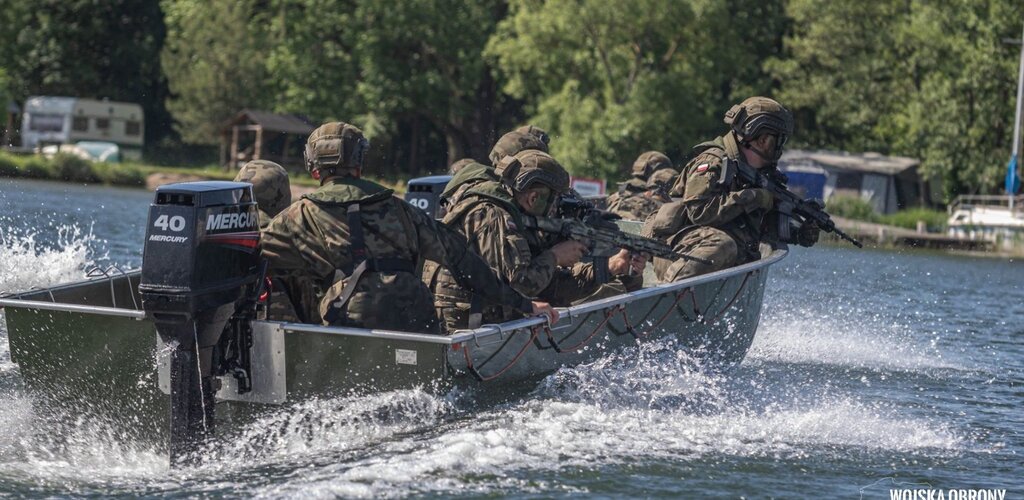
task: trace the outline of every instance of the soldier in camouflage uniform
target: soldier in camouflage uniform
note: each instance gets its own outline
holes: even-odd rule
[[[316,288],[319,305],[309,315],[325,324],[380,329],[428,332],[439,332],[431,294],[420,280],[423,259],[432,259],[454,270],[453,279],[490,302],[520,314],[547,314],[557,321],[557,313],[547,304],[531,301],[500,280],[483,260],[470,251],[463,237],[393,195],[391,190],[361,178],[364,156],[368,143],[359,128],[335,121],[319,127],[308,138],[305,155],[306,165],[313,177],[321,181],[321,187],[292,205],[273,220],[262,235],[261,248],[273,277],[300,277]]]
[[[776,101],[763,97],[752,97],[733,107],[725,114],[725,121],[732,129],[723,136],[695,147],[693,159],[688,162],[670,194],[675,201],[665,204],[645,225],[644,234],[663,239],[679,252],[710,260],[711,264],[681,260],[677,261],[655,258],[655,272],[661,281],[674,281],[719,270],[760,258],[760,242],[778,241],[772,225],[774,201],[772,194],[766,189],[742,186],[735,178],[730,182],[722,179],[722,159],[740,160],[772,175],[787,139],[793,133],[793,119],[789,111]],[[819,229],[810,222],[790,231],[798,245],[811,246],[817,241]]]
[[[617,191],[607,196],[605,200],[605,205],[611,211],[625,198],[647,192],[647,184],[651,175],[659,170],[672,168],[671,160],[661,152],[655,151],[648,151],[638,156],[631,168],[631,178],[624,182],[619,183]]]
[[[663,204],[671,200],[668,193],[678,174],[676,170],[669,168],[656,171],[649,178],[646,184],[646,190],[632,195],[617,198],[608,206],[608,210],[614,212],[625,219],[643,221],[658,210]]]
[[[569,189],[569,175],[549,154],[536,150],[526,150],[502,160],[495,170],[501,181],[489,181],[478,184],[464,194],[457,205],[451,208],[443,221],[469,237],[473,249],[487,260],[501,277],[526,296],[539,298],[555,305],[567,305],[591,295],[602,286],[595,281],[593,264],[579,264],[586,247],[575,241],[564,241],[553,245],[536,232],[525,229],[522,222],[523,215],[549,216],[557,204],[557,197]],[[449,330],[478,327],[482,324],[502,322],[514,317],[507,308],[482,303],[479,296],[454,281],[449,268],[440,270],[434,285],[436,304]],[[625,251],[609,259],[609,270],[612,275],[627,276],[631,268],[639,275],[643,268],[643,260],[632,259]],[[632,289],[642,284],[634,279],[629,283]]]
[[[548,136],[545,131],[531,125],[525,125],[503,135],[495,144],[489,154],[490,166],[481,164],[471,160],[452,173],[453,177],[449,182],[440,197],[443,206],[455,206],[462,194],[474,186],[486,181],[497,181],[498,177],[494,173],[494,167],[503,157],[512,156],[524,150],[536,150],[548,153]]]
[[[234,180],[238,182],[247,182],[253,184],[253,194],[256,200],[259,214],[259,227],[265,230],[271,219],[291,204],[291,194],[289,177],[285,169],[275,162],[264,160],[254,160],[245,164],[239,171]]]

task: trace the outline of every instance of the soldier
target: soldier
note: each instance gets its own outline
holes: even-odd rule
[[[606,197],[605,202],[610,211],[624,198],[646,192],[649,177],[656,171],[672,168],[671,160],[663,153],[656,151],[647,151],[638,156],[631,169],[631,179],[618,184],[618,191]]]
[[[646,190],[629,196],[618,197],[608,206],[608,210],[616,213],[625,219],[643,221],[658,210],[665,203],[671,200],[667,193],[678,175],[676,170],[669,168],[659,170],[651,174],[646,184]]]
[[[552,245],[535,232],[526,230],[521,222],[524,215],[544,216],[552,213],[557,204],[558,196],[569,189],[569,175],[554,158],[539,150],[526,150],[502,160],[495,171],[501,180],[480,183],[464,193],[458,204],[452,207],[444,221],[469,237],[474,250],[486,259],[502,278],[523,294],[556,304],[567,305],[591,295],[602,286],[594,278],[593,265],[579,263],[585,251],[584,245],[575,241],[565,241]],[[482,304],[479,296],[454,281],[449,268],[439,271],[435,286],[436,305],[449,330],[461,328],[475,328],[484,323],[502,322],[513,317],[507,308]],[[642,273],[643,259],[633,259],[624,251],[608,259],[608,267],[611,274],[623,277],[622,288],[638,289],[642,281],[627,275]]]
[[[259,214],[259,225],[261,229],[265,229],[272,219],[279,213],[291,204],[291,194],[289,177],[285,169],[278,164],[267,160],[253,160],[245,164],[239,171],[234,179],[238,182],[247,182],[253,185],[253,194],[256,200]]]
[[[495,144],[489,154],[491,165],[485,165],[471,161],[452,173],[453,177],[441,195],[441,203],[447,207],[456,205],[462,194],[474,186],[486,181],[497,181],[498,177],[494,173],[494,167],[502,158],[513,155],[525,150],[536,150],[548,153],[548,136],[546,132],[531,125],[525,125],[503,135]]]
[[[505,134],[500,138],[496,142],[489,155],[492,166],[496,166],[498,162],[507,156],[512,156],[523,150],[536,150],[548,153],[549,137],[545,131],[532,125],[525,125]]]
[[[308,314],[326,324],[391,330],[439,332],[432,297],[419,278],[424,259],[432,259],[454,269],[453,280],[487,300],[517,313],[545,314],[557,322],[557,314],[549,305],[527,299],[496,277],[484,261],[467,249],[466,241],[459,234],[433,220],[423,212],[394,197],[391,190],[361,178],[364,154],[369,144],[359,129],[346,123],[336,122],[322,125],[308,137],[305,154],[306,167],[322,186],[292,205],[273,220],[262,236],[261,243],[272,276],[301,277],[317,288],[318,308]]]
[[[710,260],[711,264],[680,260],[675,262],[655,257],[655,271],[661,281],[673,281],[722,269],[760,258],[759,242],[776,240],[768,215],[774,204],[773,195],[765,189],[741,186],[736,180],[722,179],[723,159],[739,160],[771,174],[776,171],[776,164],[793,129],[793,119],[789,111],[776,101],[765,97],[752,97],[733,107],[726,113],[724,120],[731,130],[723,136],[697,146],[693,150],[693,159],[687,163],[670,194],[681,199],[665,204],[645,225],[644,234],[663,239],[680,252]],[[811,246],[817,241],[819,230],[812,222],[790,231],[798,245]]]

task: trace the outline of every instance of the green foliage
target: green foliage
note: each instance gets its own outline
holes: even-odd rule
[[[19,175],[19,166],[12,158],[4,154],[0,154],[0,176],[5,177],[15,177]]]
[[[439,170],[463,155],[483,160],[497,135],[528,121],[550,131],[552,153],[575,174],[619,180],[638,153],[656,148],[681,163],[692,145],[723,133],[722,113],[731,105],[755,93],[774,96],[795,110],[798,125],[792,146],[911,156],[922,160],[922,173],[940,178],[947,195],[999,191],[1011,140],[1018,48],[1002,41],[1019,36],[1024,3],[1016,0],[929,0],[850,2],[823,0],[638,0],[630,3],[599,0],[248,0],[208,2],[200,0],[43,0],[11,0],[0,11],[0,105],[32,95],[65,95],[140,102],[146,113],[147,158],[176,164],[212,161],[223,122],[243,108],[303,114],[315,121],[344,120],[361,126],[372,139],[370,170],[394,179]],[[107,181],[105,167],[93,166],[93,173]],[[33,175],[44,176],[38,163]]]
[[[93,170],[91,162],[70,154],[60,153],[54,156],[50,161],[52,168],[58,179],[71,182],[76,182],[91,183],[98,182],[99,178]]]
[[[258,13],[256,0],[209,2],[201,0],[164,0],[162,4],[167,28],[167,36],[160,59],[173,96],[167,100],[167,107],[175,118],[175,129],[186,143],[213,144],[218,143],[221,124],[244,108],[270,109],[269,87],[273,84],[266,73],[265,56],[270,42],[266,36],[265,21]]]
[[[1012,142],[1013,103],[1018,48],[1002,43],[1003,38],[1018,38],[1024,6],[1021,2],[991,1],[834,2],[826,0],[790,0],[786,11],[793,20],[793,34],[785,39],[786,52],[766,65],[782,83],[779,98],[794,108],[798,116],[797,144],[810,147],[904,155],[921,159],[924,175],[941,175],[948,199],[958,193],[998,190]]]
[[[36,179],[52,179],[57,178],[56,170],[51,163],[40,157],[31,157],[23,163],[21,170],[24,177]]]
[[[876,213],[870,203],[858,197],[838,195],[830,197],[827,203],[826,211],[833,216],[882,224],[916,230],[918,221],[924,221],[929,232],[945,232],[948,216],[946,212],[927,208],[917,207],[901,210],[891,214],[881,215]]]
[[[924,221],[929,232],[945,232],[949,216],[945,211],[941,211],[918,207],[899,211],[892,214],[885,215],[880,217],[880,222],[884,224],[916,230],[918,221]]]
[[[679,161],[692,145],[722,133],[721,117],[728,106],[752,93],[766,93],[771,83],[761,71],[759,61],[776,51],[783,23],[781,2],[644,0],[633,2],[516,0],[486,49],[505,79],[504,91],[526,103],[531,122],[548,129],[553,138],[552,153],[575,173],[614,178],[626,176],[626,167],[644,150],[659,149]]]
[[[145,186],[146,176],[141,169],[133,165],[129,164],[93,163],[92,168],[98,181],[105,184],[127,186]]]
[[[879,222],[879,215],[875,213],[871,204],[859,197],[851,196],[835,195],[830,197],[826,204],[826,210],[830,215],[841,217],[871,222]]]

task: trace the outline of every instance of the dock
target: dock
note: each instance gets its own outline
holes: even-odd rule
[[[996,252],[995,242],[987,239],[959,237],[938,233],[932,233],[922,230],[914,230],[898,227],[839,217],[833,217],[837,227],[865,244],[869,246],[894,247],[901,247],[972,252]]]

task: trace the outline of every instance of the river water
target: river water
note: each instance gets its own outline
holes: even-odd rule
[[[797,250],[771,271],[761,325],[750,353],[740,366],[723,374],[704,369],[675,347],[671,338],[613,353],[591,364],[558,371],[512,402],[478,407],[466,393],[439,395],[410,391],[306,402],[253,424],[222,456],[201,468],[173,471],[157,451],[118,439],[117,433],[80,421],[79,429],[59,440],[45,440],[8,349],[5,326],[0,319],[0,496],[179,496],[280,497],[505,496],[539,498],[580,495],[694,497],[701,496],[890,498],[890,488],[1007,489],[1007,499],[1024,495],[1024,389],[1024,263],[917,253],[823,247]],[[146,191],[0,179],[0,290],[19,290],[77,279],[89,265],[140,266],[145,214],[152,195]]]

